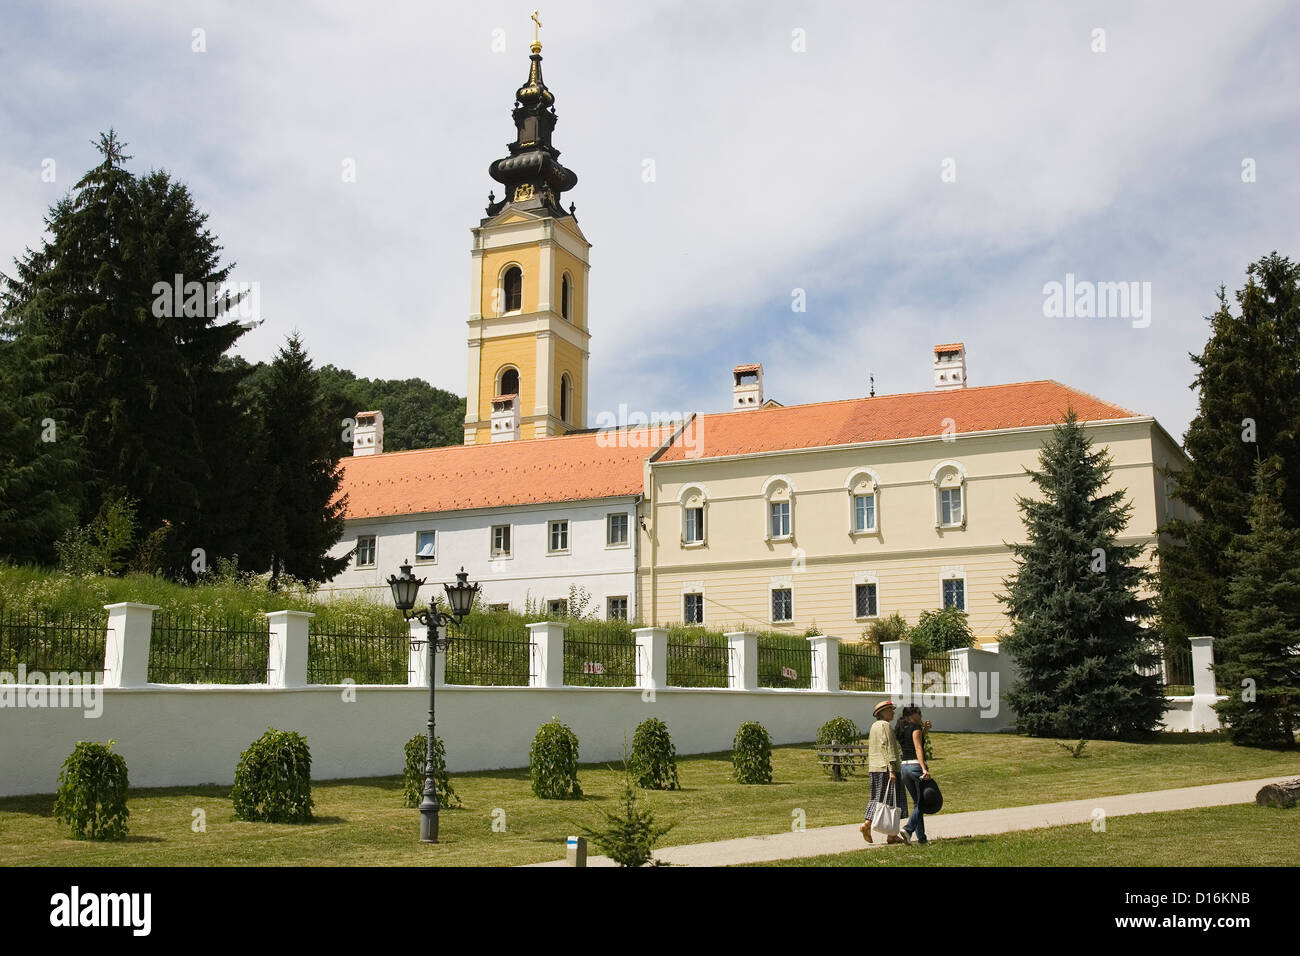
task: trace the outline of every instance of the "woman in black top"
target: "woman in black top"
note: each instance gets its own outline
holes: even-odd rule
[[[907,823],[900,833],[909,844],[914,835],[921,845],[928,842],[924,826],[924,815],[921,800],[922,781],[930,778],[924,755],[924,725],[920,707],[909,705],[902,709],[894,728],[902,754],[901,776],[903,784],[914,803],[914,809]]]

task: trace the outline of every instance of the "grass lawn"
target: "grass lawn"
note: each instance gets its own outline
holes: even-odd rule
[[[454,776],[453,783],[465,806],[441,814],[441,845],[434,847],[418,844],[418,813],[401,806],[400,779],[392,777],[316,782],[313,787],[317,822],[304,825],[251,824],[234,821],[228,787],[190,787],[131,791],[128,841],[115,845],[71,840],[51,816],[51,796],[0,798],[0,859],[10,865],[504,865],[560,859],[565,837],[598,820],[598,807],[614,808],[621,776],[606,765],[583,765],[580,777],[586,796],[582,801],[542,801],[531,796],[527,770],[481,772]],[[1151,744],[1091,742],[1080,759],[1073,759],[1053,741],[1003,734],[936,734],[933,771],[944,787],[946,811],[995,808],[1271,776],[1300,775],[1300,754],[1246,750],[1209,735],[1168,735]],[[682,791],[645,794],[645,801],[662,822],[676,824],[661,845],[694,843],[788,830],[795,810],[803,810],[809,828],[861,821],[866,799],[865,777],[834,783],[823,775],[806,744],[773,749],[774,784],[742,787],[731,780],[729,753],[679,757]],[[191,831],[194,808],[206,811],[206,832]],[[495,809],[504,810],[505,832],[492,831]],[[1129,824],[1117,818],[1113,833]],[[1178,839],[1202,842],[1205,835]]]
[[[1105,832],[1093,832],[1089,823],[1013,833],[932,841],[925,846],[892,847],[750,865],[835,867],[842,866],[1087,866],[1293,866],[1300,855],[1300,809],[1283,810],[1246,804],[1107,818]]]

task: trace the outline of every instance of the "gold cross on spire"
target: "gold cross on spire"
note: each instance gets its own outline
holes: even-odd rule
[[[539,16],[539,11],[535,10],[530,18],[535,24],[535,33],[534,42],[536,43],[540,42],[539,37],[539,30],[542,25]]]

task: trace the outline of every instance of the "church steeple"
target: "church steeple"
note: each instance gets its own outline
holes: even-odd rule
[[[539,40],[534,36],[528,76],[516,93],[513,115],[518,134],[508,156],[491,163],[490,175],[506,187],[501,201],[489,196],[488,215],[473,229],[471,310],[468,323],[467,397],[463,439],[468,444],[544,438],[587,428],[590,329],[588,325],[589,244],[572,212],[561,207],[562,194],[576,185],[577,176],[561,164],[551,139],[556,121],[554,97],[543,80]]]
[[[561,203],[562,193],[575,187],[578,176],[559,162],[560,153],[552,144],[552,134],[557,121],[554,105],[554,96],[546,86],[542,76],[541,42],[535,40],[531,45],[530,67],[527,79],[517,91],[513,115],[517,133],[515,141],[508,145],[509,155],[491,163],[488,174],[506,188],[503,198],[488,205],[487,214],[490,219],[511,203],[522,209],[544,210],[557,218],[568,216]]]

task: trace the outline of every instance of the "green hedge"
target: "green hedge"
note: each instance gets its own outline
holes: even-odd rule
[[[311,757],[306,739],[298,733],[271,728],[242,753],[236,770],[232,798],[236,818],[244,821],[283,823],[307,822],[311,820],[313,805],[310,782]]]
[[[122,755],[111,751],[115,741],[111,740],[106,744],[95,742],[78,742],[64,764],[60,776],[53,810],[55,818],[68,826],[72,837],[76,839],[120,840],[126,839],[128,811],[126,799],[129,783],[126,763]]]

